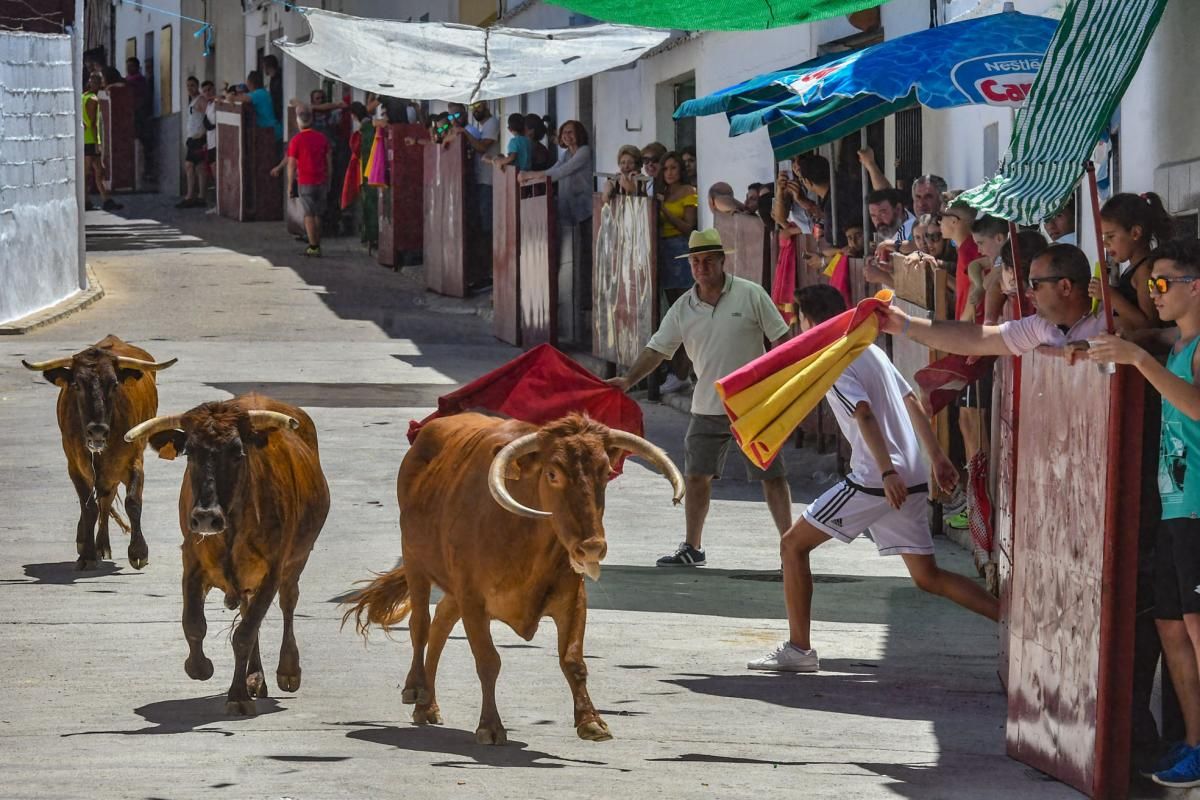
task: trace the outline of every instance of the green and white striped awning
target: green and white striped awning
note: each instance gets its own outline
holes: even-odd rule
[[[1023,224],[1037,224],[1058,209],[1075,187],[1100,136],[1112,116],[1136,70],[1165,7],[1166,0],[1070,0],[1031,89],[1026,106],[1019,111],[1009,149],[996,178],[963,194],[962,199],[984,212]]]
[[[888,0],[706,0],[556,0],[547,1],[598,20],[659,29],[747,31],[792,26],[850,14],[884,4]]]

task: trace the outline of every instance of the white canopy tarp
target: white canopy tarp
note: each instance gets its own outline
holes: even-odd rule
[[[364,90],[411,99],[469,102],[514,96],[579,79],[629,63],[668,38],[667,31],[608,24],[562,29],[531,30],[498,26],[486,29],[444,22],[406,22],[355,17],[312,8],[299,8],[311,28],[311,39],[295,43],[284,38],[275,43],[289,55],[315,72]]]

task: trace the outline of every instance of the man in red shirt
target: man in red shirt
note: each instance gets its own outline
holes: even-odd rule
[[[305,228],[309,244],[305,252],[306,256],[321,256],[320,237],[320,218],[324,208],[324,198],[329,177],[332,171],[332,151],[328,139],[322,134],[312,129],[312,112],[301,108],[296,115],[300,130],[289,142],[287,152],[287,168],[288,184],[294,197],[298,197],[303,208]]]

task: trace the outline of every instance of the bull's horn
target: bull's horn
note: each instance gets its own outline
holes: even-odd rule
[[[676,466],[665,451],[644,439],[631,433],[614,429],[610,430],[609,439],[613,445],[643,457],[657,467],[662,474],[670,481],[674,491],[673,503],[677,505],[681,502],[685,492],[685,485],[683,477]]]
[[[125,433],[124,438],[125,442],[133,442],[136,438],[147,437],[164,430],[175,429],[181,427],[182,415],[172,415],[156,417],[141,423]]]
[[[298,429],[300,422],[289,415],[273,411],[256,409],[247,412],[248,416],[252,422],[257,423],[255,427],[259,430],[268,430],[287,427],[293,430]]]
[[[494,458],[489,469],[488,484],[491,495],[501,507],[519,516],[537,519],[551,518],[551,513],[526,507],[513,498],[506,487],[506,476],[509,465],[514,460],[537,450],[538,433],[534,432],[520,437],[512,441],[500,450]]]
[[[44,372],[52,369],[69,367],[72,364],[73,356],[67,356],[40,362],[28,362],[23,359],[20,361],[28,370],[35,371]]]
[[[119,368],[146,371],[156,371],[166,369],[178,362],[176,357],[167,361],[159,362],[147,361],[130,357],[118,356],[117,361]]]

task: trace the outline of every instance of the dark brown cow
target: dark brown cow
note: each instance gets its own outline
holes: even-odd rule
[[[401,701],[416,705],[412,718],[419,723],[442,723],[435,692],[435,676],[441,652],[453,625],[462,618],[483,689],[483,706],[475,738],[482,744],[503,744],[507,738],[494,701],[500,659],[490,634],[490,620],[501,620],[527,641],[533,637],[543,616],[553,617],[558,630],[560,665],[573,695],[575,729],[581,738],[600,742],[612,736],[588,696],[583,648],[587,603],[583,574],[597,580],[607,547],[602,519],[606,489],[613,463],[624,450],[646,458],[670,478],[678,504],[683,494],[684,481],[666,453],[643,439],[574,414],[540,427],[523,422],[467,413],[434,420],[424,426],[402,462],[397,481],[404,565],[378,578],[354,598],[345,619],[355,614],[359,632],[365,636],[371,622],[387,627],[409,614],[413,657]],[[432,583],[446,592],[430,624],[429,603]]]
[[[96,569],[101,558],[112,558],[108,527],[110,515],[125,527],[112,507],[119,483],[126,486],[125,507],[128,513],[131,538],[127,553],[130,565],[139,570],[148,564],[148,548],[141,529],[144,439],[128,443],[121,434],[156,414],[158,401],[155,372],[177,363],[175,358],[158,364],[148,352],[111,335],[75,355],[34,363],[21,360],[26,369],[42,372],[45,379],[60,388],[57,404],[57,417],[70,477],[75,488],[81,508],[76,535],[77,569]]]
[[[293,693],[300,688],[301,668],[293,627],[299,579],[329,511],[329,492],[319,459],[316,429],[308,415],[298,408],[261,395],[249,394],[226,401],[206,403],[178,416],[154,418],[126,434],[127,438],[148,437],[152,447],[167,459],[184,453],[188,460],[179,498],[180,525],[183,535],[183,629],[190,648],[184,671],[195,680],[208,680],[214,667],[202,650],[207,628],[203,600],[213,587],[223,590],[227,608],[240,608],[240,619],[231,638],[236,663],[225,710],[231,714],[255,714],[254,697],[267,697],[267,684],[260,657],[258,638],[260,624],[278,592],[285,627],[276,676],[279,689]]]

